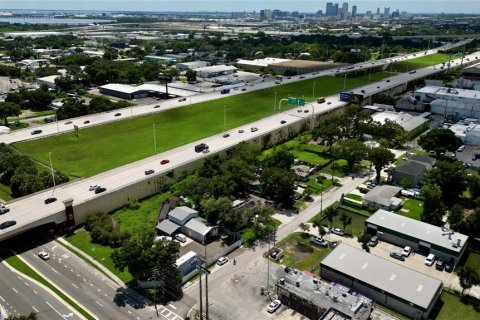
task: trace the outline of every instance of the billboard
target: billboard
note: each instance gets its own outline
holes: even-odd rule
[[[349,92],[344,92],[340,93],[340,100],[343,101],[357,104],[361,104],[364,98],[362,94],[357,94]]]

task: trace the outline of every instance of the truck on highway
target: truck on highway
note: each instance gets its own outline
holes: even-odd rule
[[[204,150],[209,148],[207,144],[203,143],[196,145],[195,148],[195,152],[199,153],[204,151]]]
[[[318,97],[317,99],[317,103],[320,104],[325,102],[326,101],[324,97]]]
[[[221,94],[226,94],[230,93],[230,89],[223,89],[222,91],[221,89]]]

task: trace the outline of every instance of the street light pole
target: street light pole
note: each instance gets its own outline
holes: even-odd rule
[[[224,105],[224,131],[226,131],[226,105]]]
[[[57,108],[54,109],[55,113],[55,118],[57,129],[57,134],[59,134],[59,128],[58,119],[57,112]]]
[[[274,107],[274,114],[276,110],[276,103],[277,97],[277,93],[275,90],[275,94]]]
[[[202,276],[202,272],[200,269],[199,276],[199,288],[200,302],[199,300],[200,306],[200,312],[199,319],[202,320],[203,318],[203,308],[202,291],[202,279],[201,281]]]
[[[52,163],[51,152],[49,152],[49,157],[51,170],[52,178],[54,186],[54,188],[52,192],[52,196],[53,196],[55,189],[56,185],[55,180],[53,167]]]
[[[313,90],[312,99],[315,100],[315,85],[316,81],[314,81],[313,84]]]
[[[347,89],[346,88],[346,82],[347,72],[345,72],[344,81],[344,83],[343,90]]]
[[[154,147],[154,151],[156,154],[156,134],[155,127],[155,123],[153,123],[153,133]]]

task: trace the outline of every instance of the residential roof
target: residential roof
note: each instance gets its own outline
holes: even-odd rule
[[[325,266],[330,268],[366,283],[378,289],[389,293],[399,298],[413,303],[427,310],[438,292],[442,287],[441,281],[395,263],[353,247],[340,243],[321,263],[321,267]]]
[[[397,166],[394,170],[395,172],[399,172],[415,176],[418,176],[422,174],[426,170],[427,166],[426,164],[417,162],[415,161],[406,160],[398,165]]]
[[[417,128],[427,122],[425,118],[418,116],[414,116],[407,113],[403,112],[381,111],[383,112],[378,112],[372,115],[372,119],[383,124],[388,120],[396,123],[402,127],[405,131],[409,132]],[[381,105],[377,107],[382,108]]]
[[[367,224],[373,224],[390,230],[394,230],[397,233],[403,233],[422,241],[459,253],[465,245],[468,239],[468,236],[432,225],[393,213],[385,210],[379,209],[364,222]],[[460,245],[458,245],[458,241],[460,241]]]
[[[208,234],[213,227],[208,221],[201,217],[197,217],[190,220],[186,223],[184,227],[194,231],[200,234],[204,235]]]
[[[169,212],[169,216],[181,221],[182,221],[192,214],[197,214],[198,216],[198,212],[195,210],[185,206],[180,206]]]
[[[422,162],[427,164],[434,165],[436,161],[436,159],[435,158],[424,155],[418,154],[411,154],[408,158],[408,160],[410,160],[418,162]]]
[[[376,186],[363,197],[363,200],[378,203],[384,206],[389,206],[392,204],[397,204],[395,196],[400,192],[402,188],[393,186],[385,185],[380,186]]]
[[[163,221],[157,224],[156,229],[168,235],[171,235],[178,230],[181,226],[169,220],[163,220]]]

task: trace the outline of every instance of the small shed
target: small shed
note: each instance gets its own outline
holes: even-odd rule
[[[205,244],[212,240],[218,236],[218,226],[210,224],[208,221],[201,217],[197,217],[190,220],[185,224],[183,228],[183,232],[191,238],[203,244]]]

